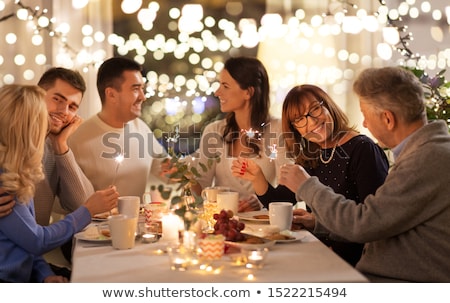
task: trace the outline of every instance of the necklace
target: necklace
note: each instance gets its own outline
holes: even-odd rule
[[[333,148],[331,152],[331,154],[329,158],[325,161],[323,158],[322,154],[322,150],[321,149],[320,155],[320,159],[323,164],[327,164],[330,163],[333,158],[337,145],[337,143],[336,143]]]

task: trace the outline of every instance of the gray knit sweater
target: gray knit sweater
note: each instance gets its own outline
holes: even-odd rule
[[[34,199],[36,220],[41,225],[48,225],[54,204],[57,198],[61,206],[66,212],[72,212],[85,202],[89,196],[94,193],[94,188],[90,182],[79,167],[71,150],[62,155],[55,155],[52,148],[50,139],[46,139],[45,151],[43,159],[43,167],[45,175],[45,179],[40,182],[36,185],[36,191]]]
[[[375,195],[369,195],[362,204],[356,204],[341,195],[336,194],[328,187],[320,183],[317,178],[311,177],[298,190],[297,197],[302,199],[310,206],[318,221],[331,231],[352,241],[366,243],[362,257],[356,267],[373,282],[409,281],[414,282],[450,282],[450,137],[446,123],[440,121],[427,124],[413,134],[397,158],[383,185],[376,191]]]

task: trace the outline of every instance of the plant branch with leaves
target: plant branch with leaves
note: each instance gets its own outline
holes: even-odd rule
[[[182,190],[181,195],[172,197],[171,202],[172,207],[175,213],[182,218],[185,224],[185,227],[188,231],[197,220],[198,210],[202,208],[203,199],[191,192],[191,186],[198,184],[197,179],[201,177],[202,173],[206,173],[214,164],[220,162],[220,158],[217,154],[214,158],[209,158],[206,164],[199,162],[194,166],[191,164],[194,163],[193,159],[189,159],[181,153],[176,153],[172,147],[168,147],[168,153],[169,157],[165,160],[165,164],[168,168],[166,175],[171,182],[179,183],[177,190]]]

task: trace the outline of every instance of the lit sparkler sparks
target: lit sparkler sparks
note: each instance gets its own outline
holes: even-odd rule
[[[179,131],[179,127],[177,127],[179,126],[175,127],[175,133],[173,137],[169,136],[166,138],[166,142],[168,143],[173,142],[173,143],[177,143],[180,136]]]
[[[277,157],[278,150],[277,149],[277,145],[275,144],[271,145],[273,146],[269,146],[269,149],[271,152],[269,156],[270,161],[275,160]]]
[[[112,183],[113,186],[114,184],[117,176],[118,170],[120,165],[124,159],[124,155],[121,153],[122,154],[118,154],[115,158],[116,166],[114,177]]]

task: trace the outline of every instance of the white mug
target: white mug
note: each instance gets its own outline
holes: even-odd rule
[[[140,197],[138,196],[122,196],[118,198],[118,210],[119,214],[127,215],[129,217],[137,217],[139,216],[140,204]]]
[[[212,187],[207,187],[201,191],[201,196],[204,201],[215,202],[217,201],[217,195],[219,192],[230,191],[230,188],[221,186],[216,186]]]
[[[270,202],[269,205],[269,219],[270,225],[279,227],[280,231],[286,230],[290,230],[291,228],[293,216],[293,207],[292,203],[288,202]]]
[[[217,193],[217,201],[218,211],[222,210],[223,209],[232,211],[234,215],[237,215],[238,211],[239,203],[239,193],[234,191],[223,191]]]
[[[136,230],[138,219],[138,217],[131,217],[121,214],[113,215],[108,218],[109,225],[113,248],[118,249],[129,249],[134,247],[135,243]]]
[[[201,196],[204,201],[215,202],[217,201],[217,198],[218,188],[212,187],[207,187],[203,189],[201,193]]]

